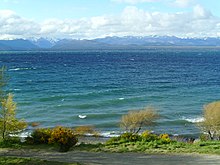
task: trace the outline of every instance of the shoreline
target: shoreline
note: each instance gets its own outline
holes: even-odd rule
[[[79,142],[88,144],[103,143],[104,143],[110,139],[115,137],[119,137],[123,132],[116,134],[115,131],[113,131],[114,133],[109,132],[109,134],[105,133],[102,133],[98,135],[94,135],[90,134],[79,135],[78,138]],[[195,135],[186,135],[168,134],[171,139],[180,142],[186,142],[193,143],[195,141],[199,141],[200,139],[200,137]],[[19,137],[22,143],[23,142],[24,142],[26,137],[31,136],[31,132],[30,131],[26,131],[21,133],[20,132],[17,136],[16,134],[15,137]],[[155,133],[156,135],[160,135],[161,134]],[[138,134],[141,135],[141,133]],[[153,131],[152,133],[154,133]]]

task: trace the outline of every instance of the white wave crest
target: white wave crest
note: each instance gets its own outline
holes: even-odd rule
[[[112,131],[110,132],[104,132],[100,133],[101,136],[109,138],[113,137],[117,137],[121,135],[120,134],[119,132]]]
[[[15,91],[21,91],[21,89],[12,89]]]
[[[13,71],[26,70],[35,70],[37,68],[15,68],[13,69],[9,69],[9,71]]]
[[[189,118],[185,118],[185,117],[182,119],[192,123],[197,123],[205,121],[204,120],[204,118],[203,117]]]

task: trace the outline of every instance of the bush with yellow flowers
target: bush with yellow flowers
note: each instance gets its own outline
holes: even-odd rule
[[[170,143],[171,141],[171,140],[168,134],[160,134],[159,136],[160,140],[164,143]]]
[[[141,134],[142,140],[146,142],[158,140],[158,136],[157,135],[150,132],[150,131],[147,130],[145,131]]]
[[[64,127],[58,126],[53,129],[51,133],[51,137],[49,139],[49,144],[58,144],[60,147],[59,151],[62,152],[66,152],[78,142],[78,140],[72,129]]]

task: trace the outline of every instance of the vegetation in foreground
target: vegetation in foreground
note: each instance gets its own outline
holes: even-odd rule
[[[126,133],[116,138],[112,138],[108,141],[106,143],[100,150],[104,151],[115,152],[135,152],[156,153],[191,153],[212,154],[220,154],[220,141],[205,141],[199,140],[198,142],[194,142],[189,139],[188,141],[184,141],[178,137],[174,137],[170,138],[168,134],[155,135],[146,131],[141,135],[137,135]]]
[[[11,157],[0,157],[0,164],[9,165],[15,164],[18,165],[80,165],[77,163],[67,163],[52,161],[41,160],[39,159],[27,158]]]
[[[155,154],[160,153],[160,154],[171,153],[188,153],[211,154],[220,154],[220,141],[211,140],[205,141],[201,140],[197,142],[187,141],[183,141],[183,139],[177,138],[171,138],[166,134],[157,135],[155,134],[149,133],[149,131],[146,131],[139,135],[129,133],[125,133],[118,137],[110,138],[107,142],[103,143],[80,143],[74,146],[69,149],[71,151],[80,151],[103,152],[138,152]],[[54,152],[58,152],[58,146],[54,144],[33,144],[31,145],[26,143],[22,143],[17,139],[12,140],[8,141],[5,140],[0,142],[0,148],[6,148],[23,149],[27,149],[42,150],[42,152],[46,151]]]
[[[128,112],[128,114],[123,115],[121,119],[120,124],[121,128],[125,130],[127,132],[133,133],[135,134],[139,133],[139,132],[142,128],[147,126],[151,126],[155,124],[155,119],[156,121],[159,117],[159,115],[155,109],[156,108],[151,107],[147,107],[141,110],[133,110]]]
[[[203,117],[204,117],[204,121],[198,124],[199,127],[202,131],[207,133],[208,135],[208,139],[213,140],[220,140],[220,101],[216,101],[208,104],[204,106]]]

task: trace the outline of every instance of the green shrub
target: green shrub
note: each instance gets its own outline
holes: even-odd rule
[[[120,143],[124,143],[133,142],[141,141],[141,136],[137,134],[129,133],[124,133],[122,134],[118,137],[114,137],[109,139],[106,143],[108,145],[112,145]]]
[[[157,135],[152,133],[147,130],[143,132],[141,136],[143,141],[149,142],[150,141],[158,140],[158,136]]]
[[[168,134],[161,134],[159,135],[160,141],[163,143],[161,144],[166,144],[171,142],[171,140]]]
[[[58,144],[60,147],[59,151],[62,152],[66,152],[73,146],[78,142],[78,140],[72,129],[59,126],[53,129],[51,133],[51,137],[49,139],[49,143],[52,144]]]
[[[201,134],[203,135],[200,135],[200,140],[204,142],[204,141],[208,141],[209,140],[209,136],[205,134]]]
[[[27,143],[30,144],[48,144],[49,140],[50,137],[51,139],[51,136],[52,130],[48,128],[39,128],[35,130],[34,130],[31,135],[31,137],[27,137],[26,140]]]
[[[17,137],[11,137],[9,138],[1,139],[0,142],[0,148],[20,148],[21,147],[21,143],[19,138]]]
[[[159,135],[154,134],[149,131],[144,131],[141,135],[129,133],[125,133],[121,135],[118,137],[114,137],[109,139],[106,143],[106,145],[111,145],[116,146],[120,145],[139,146],[135,148],[140,151],[148,149],[157,148],[159,148],[164,145],[171,144],[171,142],[176,142],[171,140],[168,134],[162,134],[158,136]],[[141,148],[141,149],[139,148],[140,146]],[[124,143],[126,144],[123,144]]]
[[[113,145],[119,143],[120,137],[114,137],[110,138],[109,140],[107,140],[105,144],[108,145]]]
[[[141,139],[140,135],[131,133],[123,133],[123,134],[119,136],[121,142],[135,142],[141,140]]]
[[[158,148],[158,144],[159,146],[158,141],[151,141],[147,143],[147,147],[151,149],[154,148]]]

